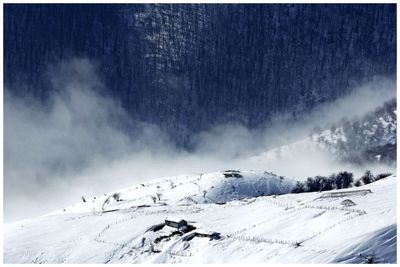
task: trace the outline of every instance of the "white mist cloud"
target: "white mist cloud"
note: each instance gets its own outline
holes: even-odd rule
[[[73,59],[50,67],[49,78],[53,86],[53,94],[48,105],[34,100],[17,98],[9,91],[5,91],[4,116],[5,133],[4,167],[5,216],[6,220],[11,220],[38,215],[78,201],[81,195],[90,196],[104,193],[154,178],[189,173],[197,173],[227,169],[247,169],[273,171],[280,175],[302,178],[308,175],[327,174],[335,171],[353,168],[334,162],[329,156],[318,151],[299,151],[293,154],[289,160],[282,161],[278,160],[266,163],[249,160],[247,158],[268,149],[299,140],[307,136],[312,128],[318,125],[322,127],[337,121],[345,115],[360,115],[378,106],[395,95],[395,83],[387,79],[378,80],[355,90],[347,97],[322,106],[318,107],[300,122],[288,124],[278,121],[270,123],[259,129],[251,130],[238,124],[228,125],[221,125],[209,131],[200,133],[193,138],[196,148],[193,152],[182,151],[175,148],[157,126],[131,120],[121,107],[120,103],[104,94],[105,90],[94,65],[88,59]]]
[[[328,127],[342,118],[345,117],[352,119],[359,117],[373,110],[382,105],[383,103],[396,97],[396,82],[394,79],[381,77],[375,77],[374,80],[358,87],[353,89],[350,94],[343,98],[340,98],[335,101],[317,107],[312,111],[310,115],[304,119],[310,123],[315,122],[322,127]]]
[[[142,123],[138,123],[132,128],[139,137],[133,141],[123,130],[120,125],[129,120],[118,102],[100,95],[102,85],[95,72],[95,68],[87,59],[74,59],[52,67],[49,76],[53,86],[54,94],[49,104],[45,106],[41,103],[32,99],[20,99],[13,96],[10,92],[6,91],[4,108],[5,138],[5,212],[7,217],[17,216],[22,213],[26,216],[36,212],[42,212],[49,207],[55,207],[55,203],[63,203],[62,197],[71,202],[69,195],[76,198],[75,190],[80,192],[79,183],[94,184],[101,182],[94,177],[86,177],[88,181],[75,178],[77,174],[89,167],[97,165],[101,166],[132,153],[145,149],[149,150],[165,143],[164,137],[156,127]],[[24,201],[25,205],[18,205],[23,199],[38,200],[40,201]]]
[[[213,151],[213,154],[226,154],[243,156],[244,155],[249,156],[263,152],[267,149],[270,149],[306,138],[314,128],[329,129],[333,124],[338,122],[343,118],[347,118],[350,120],[356,119],[369,112],[374,110],[385,102],[396,97],[396,82],[390,78],[379,77],[370,82],[352,89],[350,94],[334,101],[317,106],[307,114],[303,115],[301,119],[297,121],[287,122],[281,120],[282,116],[278,116],[257,129],[250,129],[238,124],[233,124],[219,125],[212,129],[198,134],[194,139],[197,148],[197,152],[208,152]]]

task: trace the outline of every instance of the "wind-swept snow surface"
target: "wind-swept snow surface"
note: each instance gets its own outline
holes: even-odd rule
[[[6,224],[4,230],[4,259],[6,263],[239,263],[330,263],[334,262],[355,263],[370,262],[395,263],[397,238],[396,225],[396,176],[392,176],[361,187],[315,193],[290,194],[292,182],[269,173],[232,171],[161,179],[92,199],[39,218]],[[183,227],[166,224],[164,220],[170,217],[177,222],[181,220]],[[332,192],[346,192],[338,195]],[[352,206],[342,204],[351,202]]]

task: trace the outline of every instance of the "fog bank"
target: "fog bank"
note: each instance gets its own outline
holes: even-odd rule
[[[92,196],[128,186],[154,178],[189,173],[200,173],[228,169],[247,169],[272,171],[280,175],[302,179],[309,175],[327,175],[335,171],[353,170],[358,176],[364,169],[337,163],[329,155],[313,150],[295,152],[286,161],[276,160],[266,165],[248,158],[266,150],[306,138],[314,127],[327,127],[345,117],[358,117],[374,109],[396,95],[395,82],[389,79],[381,78],[355,89],[346,97],[317,107],[300,121],[288,124],[278,120],[270,122],[257,129],[248,129],[240,124],[220,125],[206,132],[202,132],[193,137],[194,151],[189,152],[176,148],[157,126],[132,120],[124,111],[120,103],[104,94],[105,90],[95,65],[86,59],[73,59],[50,67],[48,73],[53,89],[49,103],[45,105],[35,99],[15,97],[12,93],[12,88],[5,90],[4,103],[4,186],[5,217],[7,221],[39,215],[78,201],[81,195]],[[381,166],[368,166],[372,169],[386,168]]]

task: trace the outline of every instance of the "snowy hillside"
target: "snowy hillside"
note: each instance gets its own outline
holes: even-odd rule
[[[228,171],[194,175],[193,176],[185,175],[159,179],[146,183],[98,196],[73,205],[52,213],[50,215],[87,212],[100,212],[110,210],[138,207],[176,205],[186,205],[204,203],[214,203],[221,204],[231,200],[255,197],[260,196],[278,194],[284,194],[290,192],[294,185],[294,181],[281,177],[279,177],[272,173],[264,172],[226,170]]]
[[[397,124],[396,99],[393,99],[385,103],[374,111],[367,114],[361,118],[350,121],[349,119],[345,118],[340,122],[325,130],[314,132],[309,137],[299,141],[270,150],[256,156],[250,158],[250,160],[266,163],[277,160],[285,160],[296,159],[300,154],[309,153],[327,152],[336,159],[343,162],[360,163],[385,163],[394,166],[396,165]]]
[[[91,199],[86,197],[85,201],[39,218],[4,224],[4,259],[6,263],[250,263],[324,263],[335,262],[358,263],[370,261],[396,263],[396,177],[392,176],[361,187],[323,192],[294,194],[288,193],[293,186],[292,181],[274,175],[270,173],[227,171],[200,175],[160,179]]]
[[[375,111],[369,113],[357,120],[352,120],[344,119],[339,123],[326,130],[321,133],[317,133],[312,136],[313,141],[324,147],[342,160],[359,163],[364,162],[383,162],[395,165],[396,159],[397,129],[397,120],[396,99],[392,99],[376,109]]]

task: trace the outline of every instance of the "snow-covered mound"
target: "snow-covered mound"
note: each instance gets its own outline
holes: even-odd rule
[[[225,204],[206,203],[179,205],[179,200],[184,196],[196,194],[192,182],[199,178],[189,177],[188,184],[184,186],[185,178],[161,180],[146,184],[141,188],[151,188],[159,186],[164,189],[165,200],[176,201],[176,204],[145,205],[105,212],[67,213],[10,223],[4,225],[4,262],[9,263],[338,263],[361,263],[365,262],[382,263],[396,263],[396,246],[397,242],[396,221],[396,176],[391,176],[361,187],[323,192],[263,196],[230,201]],[[202,176],[198,182],[202,188],[212,189],[210,184],[218,184],[224,189],[226,178],[221,174],[216,173]],[[139,194],[140,190],[134,187],[121,192],[121,198],[133,197],[133,192]],[[188,191],[184,192],[173,191],[170,181]],[[261,177],[253,175],[249,171],[248,178],[257,180]],[[247,174],[243,172],[243,178],[229,177],[234,181],[245,178]],[[200,199],[202,194],[200,189],[197,193]],[[115,207],[124,201],[115,202]],[[219,193],[212,193],[215,197]]]
[[[254,171],[242,171],[229,170],[222,172],[216,172],[189,176],[183,175],[175,177],[163,178],[155,180],[128,188],[87,199],[83,202],[77,203],[72,206],[59,210],[49,215],[72,213],[91,212],[100,212],[109,210],[130,208],[135,207],[169,205],[187,205],[203,203],[217,203],[221,204],[232,200],[262,196],[284,194],[290,192],[294,184],[293,180],[277,176],[273,173]]]

